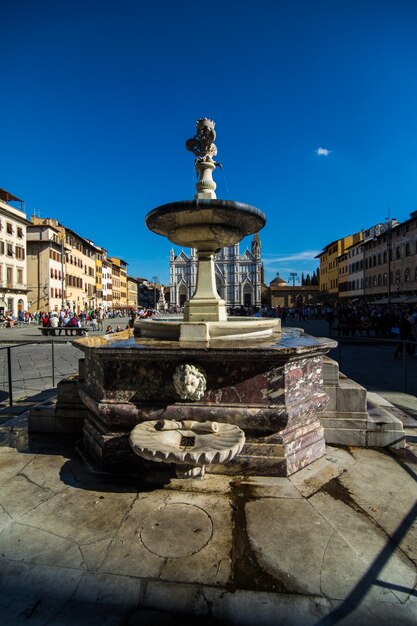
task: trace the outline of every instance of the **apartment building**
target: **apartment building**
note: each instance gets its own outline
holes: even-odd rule
[[[119,309],[124,309],[128,307],[127,278],[127,262],[117,257],[108,257],[112,265],[112,282],[113,308]]]
[[[102,260],[102,277],[103,299],[103,305],[104,309],[111,309],[113,305],[113,297],[112,284],[113,280],[112,271],[112,264],[107,255],[107,251],[103,249]]]
[[[347,280],[345,268],[346,268],[346,260],[345,255],[349,248],[363,239],[363,232],[359,232],[336,240],[325,246],[322,252],[316,256],[320,261],[320,291],[337,297],[339,294],[339,265],[342,261],[344,271],[342,283],[346,285]]]
[[[27,310],[28,306],[27,293],[26,249],[26,228],[29,223],[23,210],[23,201],[4,189],[0,189],[0,313],[11,313],[16,316],[19,311]],[[19,209],[12,205],[19,204]]]
[[[139,300],[139,283],[138,279],[128,276],[127,279],[128,301],[128,308],[137,309]]]
[[[96,287],[95,264],[95,258],[96,248],[93,244],[77,234],[73,229],[66,228],[64,245],[65,249],[66,271],[66,306],[77,313],[83,310],[88,310],[95,307]]]
[[[348,262],[348,285],[346,290],[339,295],[352,299],[357,299],[363,297],[364,293],[364,242],[360,241],[350,247],[347,252]]]
[[[381,303],[389,302],[394,303],[417,303],[417,211],[411,214],[409,219],[401,223],[394,219],[386,221],[372,239],[365,243],[365,295]]]
[[[64,247],[65,235],[65,230],[56,219],[42,219],[32,215],[30,223],[27,228],[27,265],[28,287],[28,302],[30,312],[43,311],[58,311],[65,306],[65,251]]]

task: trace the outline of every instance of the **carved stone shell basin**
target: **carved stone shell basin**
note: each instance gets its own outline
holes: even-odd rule
[[[163,205],[152,210],[145,218],[145,223],[150,230],[167,238],[174,244],[186,247],[204,248],[205,245],[216,248],[224,247],[238,243],[246,236],[259,231],[266,224],[266,218],[263,212],[253,206],[239,202],[216,199],[196,199],[194,200],[180,201]]]
[[[208,464],[221,464],[229,462],[242,450],[245,440],[244,432],[236,425],[225,423],[215,423],[217,431],[213,432],[210,427],[212,422],[193,423],[196,425],[186,428],[190,425],[185,422],[183,427],[178,427],[182,423],[171,420],[165,420],[165,426],[162,430],[158,428],[160,421],[153,420],[143,422],[134,428],[131,432],[129,441],[135,453],[145,459],[158,462],[183,464],[201,467]]]

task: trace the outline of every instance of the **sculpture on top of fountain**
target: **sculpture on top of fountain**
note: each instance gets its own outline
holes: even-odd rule
[[[199,118],[196,123],[196,134],[185,142],[186,149],[192,152],[196,156],[195,165],[196,172],[199,179],[196,185],[197,191],[196,199],[209,199],[216,198],[215,190],[216,185],[212,178],[212,173],[217,166],[223,169],[221,164],[213,160],[217,153],[217,148],[214,142],[216,135],[214,122],[207,118]]]

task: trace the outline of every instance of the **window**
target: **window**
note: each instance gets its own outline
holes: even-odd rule
[[[399,259],[401,258],[400,249],[399,245],[396,249],[396,258]]]
[[[17,281],[19,284],[23,284],[23,270],[21,269],[17,269]]]
[[[7,246],[7,256],[13,257],[13,247],[11,243],[8,243]]]
[[[16,258],[20,260],[24,260],[25,258],[25,252],[24,248],[20,246],[16,246],[15,250]]]
[[[407,241],[405,248],[405,256],[410,256],[411,252],[410,247],[410,245]]]
[[[14,231],[13,232],[13,227],[11,223],[7,222],[6,224],[6,228],[7,234],[8,234],[12,235]]]
[[[396,278],[395,280],[396,284],[400,284],[401,280],[399,279],[401,279],[401,275],[400,270],[397,270],[396,274]]]
[[[404,278],[405,282],[409,282],[410,280],[410,269],[408,268],[406,268]]]
[[[0,244],[0,254],[3,255],[4,255],[5,251],[5,245],[4,241],[1,241]]]
[[[17,237],[22,238],[23,238],[23,229],[20,227],[18,227],[17,230]]]

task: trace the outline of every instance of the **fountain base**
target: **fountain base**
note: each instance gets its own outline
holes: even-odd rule
[[[127,330],[120,339],[88,338],[77,340],[76,345],[85,352],[86,380],[79,394],[89,411],[84,421],[84,446],[89,457],[103,470],[115,472],[139,473],[153,469],[167,469],[167,465],[140,458],[134,454],[129,444],[130,434],[137,425],[150,420],[192,420],[196,422],[214,421],[220,424],[235,425],[244,432],[246,440],[241,453],[226,463],[219,462],[207,467],[208,472],[231,474],[248,474],[286,476],[292,474],[323,455],[325,451],[324,432],[317,415],[326,405],[328,398],[323,389],[322,368],[323,355],[336,344],[331,340],[284,333],[279,340],[238,342],[211,341],[209,345],[135,338]],[[182,389],[178,384],[178,371],[186,365],[201,373],[203,380],[199,393],[185,381]]]

